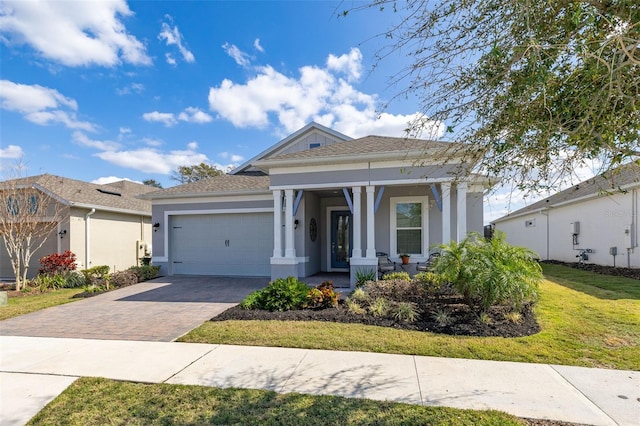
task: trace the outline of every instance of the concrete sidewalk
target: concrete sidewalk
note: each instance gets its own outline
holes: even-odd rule
[[[559,420],[569,422],[598,425],[636,425],[640,423],[640,372],[596,369],[550,365],[456,359],[372,353],[180,343],[0,336],[0,425],[22,425],[78,377],[90,376],[140,382],[188,384],[221,387],[268,389],[283,393],[293,392],[386,400],[416,404],[475,409],[496,409],[522,417]]]

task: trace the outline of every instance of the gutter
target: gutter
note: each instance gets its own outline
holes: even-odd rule
[[[90,255],[90,217],[97,211],[93,207],[85,216],[85,269],[89,269]]]
[[[89,205],[91,204],[73,203],[68,204],[72,207],[84,208],[94,210],[97,208],[101,211],[104,211],[118,213],[138,215],[151,217],[151,211],[143,211],[124,209],[114,208],[101,206]]]

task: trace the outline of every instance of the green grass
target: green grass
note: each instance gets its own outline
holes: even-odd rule
[[[75,301],[80,299],[73,299],[74,295],[82,292],[82,289],[76,288],[74,289],[62,289],[40,294],[17,297],[9,297],[7,306],[0,306],[0,320],[2,320],[36,311],[50,307]]]
[[[178,340],[185,342],[192,342],[304,348],[408,354],[443,357],[545,363],[619,369],[640,370],[640,301],[637,295],[638,280],[604,276],[555,265],[544,265],[546,279],[540,286],[541,297],[535,311],[542,331],[533,336],[510,338],[452,336],[355,324],[343,324],[323,322],[269,321],[237,321],[207,322]]]
[[[296,394],[283,394],[262,390],[223,389],[194,386],[159,384],[143,384],[92,378],[80,378],[29,421],[29,425],[90,425],[113,424],[140,425],[196,424],[288,425],[325,425],[340,424],[349,425],[372,424],[397,425],[522,425],[523,421],[513,416],[495,411],[478,411],[413,405],[329,396],[316,396]]]

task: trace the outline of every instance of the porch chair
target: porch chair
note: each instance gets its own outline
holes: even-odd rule
[[[418,262],[416,266],[416,271],[419,272],[423,272],[430,271],[433,267],[440,254],[439,252],[434,252],[429,255],[428,259],[424,262]]]
[[[376,254],[378,261],[378,267],[379,279],[383,278],[384,274],[396,271],[396,262],[391,261],[387,253],[377,252]]]

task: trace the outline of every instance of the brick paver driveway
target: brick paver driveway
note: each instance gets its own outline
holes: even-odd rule
[[[247,294],[268,284],[268,278],[233,278],[193,276],[170,276],[156,279],[67,304],[0,321],[0,335],[99,339],[116,340],[172,341],[216,315],[241,301]]]

